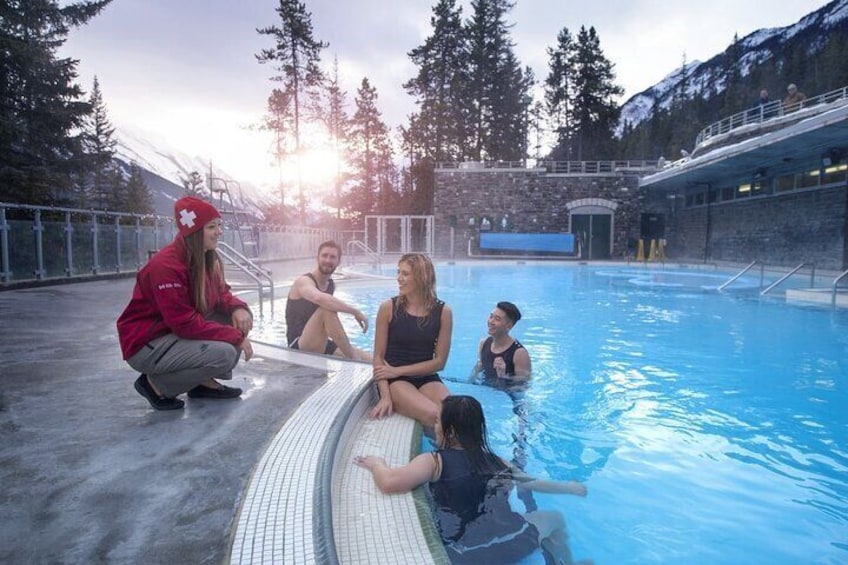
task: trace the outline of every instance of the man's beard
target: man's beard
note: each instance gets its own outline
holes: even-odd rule
[[[337,267],[333,266],[328,266],[321,264],[319,264],[319,270],[322,274],[326,275],[330,275],[333,274]]]

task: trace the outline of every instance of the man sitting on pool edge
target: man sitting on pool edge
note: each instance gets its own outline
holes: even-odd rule
[[[288,348],[329,355],[339,355],[352,359],[370,362],[372,357],[368,352],[358,349],[351,344],[338,316],[340,312],[353,315],[364,332],[368,330],[368,319],[360,310],[333,296],[335,285],[331,276],[339,265],[341,258],[341,247],[333,241],[325,241],[319,245],[317,260],[318,264],[314,270],[297,278],[290,288],[287,299],[285,316],[286,320]]]

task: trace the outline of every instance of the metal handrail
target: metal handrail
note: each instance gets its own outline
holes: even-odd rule
[[[779,117],[790,114],[802,108],[807,108],[819,105],[829,104],[833,102],[848,100],[848,86],[813,97],[807,98],[804,102],[787,107],[783,106],[782,101],[777,100],[761,106],[753,107],[711,124],[700,131],[696,137],[695,144],[696,148],[713,137],[718,136],[748,125],[761,123]]]
[[[815,276],[815,264],[801,263],[796,267],[788,273],[770,285],[759,294],[762,296],[764,296],[770,291],[776,287],[784,281],[804,267],[810,265],[812,266],[811,277],[811,287],[814,286]]]
[[[754,260],[740,272],[724,283],[717,288],[718,291],[721,291],[730,284],[734,282],[749,270],[759,263],[759,260]]]
[[[217,248],[218,253],[252,279],[257,283],[260,308],[260,315],[263,311],[263,295],[264,283],[263,278],[269,283],[269,293],[272,306],[274,301],[274,281],[267,271],[262,268],[247,257],[225,242],[219,241]]]
[[[837,277],[833,280],[832,287],[831,305],[834,309],[836,306],[837,288],[840,281],[848,275],[848,269],[842,273]]]
[[[348,257],[349,256],[353,256],[352,249],[357,248],[373,260],[376,267],[380,268],[380,255],[363,242],[359,240],[351,240],[346,243]]]

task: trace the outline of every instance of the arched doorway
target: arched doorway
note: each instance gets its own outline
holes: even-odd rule
[[[614,221],[614,213],[618,205],[615,201],[597,198],[588,198],[576,200],[566,205],[569,213],[570,232],[580,239],[582,250],[582,257],[591,260],[610,259],[612,252]]]

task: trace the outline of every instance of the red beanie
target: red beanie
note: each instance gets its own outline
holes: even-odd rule
[[[208,223],[216,218],[221,218],[220,214],[214,206],[207,202],[196,197],[186,196],[176,201],[175,206],[175,218],[177,227],[181,236],[185,237],[201,229]]]

